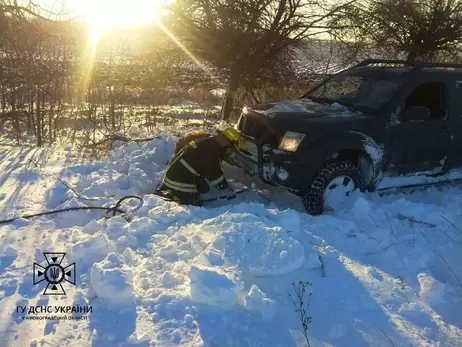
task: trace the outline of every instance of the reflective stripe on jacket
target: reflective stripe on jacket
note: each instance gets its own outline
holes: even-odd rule
[[[205,192],[209,190],[208,183],[220,190],[228,189],[228,183],[223,174],[221,165],[222,149],[213,137],[192,141],[187,145],[168,163],[163,184],[171,189],[183,192],[194,193]]]
[[[173,190],[189,193],[199,193],[198,189],[197,189],[196,185],[192,184],[187,184],[173,181],[165,177],[163,183],[165,186]]]

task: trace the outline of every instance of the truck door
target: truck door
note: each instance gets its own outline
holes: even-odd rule
[[[452,110],[450,106],[450,88],[444,79],[432,79],[424,76],[409,85],[403,90],[398,121],[390,123],[387,129],[386,142],[387,169],[392,173],[405,174],[437,170],[443,166],[447,160],[453,159],[455,153],[451,137],[452,137],[450,122]],[[430,109],[430,118],[426,120],[409,120],[404,118],[405,111],[412,106],[423,106]]]
[[[452,113],[452,119],[451,126],[453,134],[453,142],[456,149],[456,155],[454,161],[454,167],[462,167],[462,75],[455,80],[452,88],[453,94],[452,98],[453,102],[451,103],[453,108]]]

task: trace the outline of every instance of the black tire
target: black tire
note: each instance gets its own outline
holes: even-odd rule
[[[359,167],[350,161],[339,161],[337,162],[329,163],[322,168],[318,173],[310,187],[305,194],[302,195],[302,202],[307,212],[312,215],[321,215],[325,209],[323,196],[327,186],[334,178],[341,176],[347,176],[351,178],[355,185],[356,189],[360,189],[362,191],[366,191],[366,184]]]

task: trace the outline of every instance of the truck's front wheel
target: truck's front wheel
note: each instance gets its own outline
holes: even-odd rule
[[[365,181],[358,166],[349,161],[340,161],[327,164],[321,169],[317,175],[309,188],[302,198],[304,206],[308,213],[312,215],[319,215],[323,213],[326,208],[332,208],[331,203],[333,199],[338,198],[339,195],[344,196],[357,189],[365,192],[366,186]]]

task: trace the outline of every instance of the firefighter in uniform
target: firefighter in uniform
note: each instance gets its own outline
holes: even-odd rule
[[[166,172],[162,183],[156,192],[156,194],[170,199],[180,204],[202,206],[201,193],[207,193],[210,189],[210,184],[221,191],[228,190],[228,199],[236,197],[229,187],[228,183],[223,173],[221,163],[224,159],[235,146],[239,146],[241,139],[239,132],[232,128],[228,128],[224,130],[218,130],[218,135],[197,139],[184,146],[170,161],[167,165]]]
[[[193,131],[187,132],[186,134],[179,139],[175,147],[174,152],[173,154],[176,155],[184,146],[188,144],[192,141],[194,141],[198,140],[202,138],[212,137],[212,135],[211,135],[206,132],[202,130],[195,130]]]

